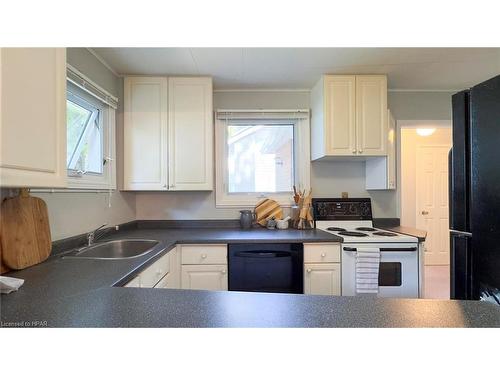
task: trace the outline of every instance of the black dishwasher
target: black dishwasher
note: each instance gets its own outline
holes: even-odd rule
[[[231,291],[240,291],[286,293],[303,294],[303,244],[297,243],[290,244],[288,243],[256,243],[248,244],[238,243],[228,245],[228,289]]]

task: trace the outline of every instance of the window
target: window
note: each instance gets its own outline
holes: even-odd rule
[[[259,111],[243,112],[217,111],[217,129],[216,133],[217,147],[216,159],[217,171],[216,202],[218,206],[253,206],[261,197],[271,197],[283,205],[291,205],[293,186],[304,189],[309,187],[309,116],[308,111],[294,112],[263,112]]]
[[[76,85],[68,81],[67,86],[67,157],[68,187],[82,189],[115,189],[115,179],[112,165],[114,158],[114,109]]]

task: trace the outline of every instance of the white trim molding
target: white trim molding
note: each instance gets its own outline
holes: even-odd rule
[[[308,109],[276,110],[219,110],[215,112],[216,178],[216,208],[238,208],[254,207],[258,200],[264,197],[274,199],[283,207],[289,207],[293,204],[292,193],[252,193],[230,194],[226,191],[227,181],[227,167],[226,128],[228,124],[235,121],[250,120],[257,122],[261,122],[281,124],[286,123],[294,125],[294,184],[301,190],[309,190],[310,186],[310,114]]]
[[[94,57],[108,69],[111,73],[117,77],[121,77],[124,76],[120,74],[106,61],[92,48],[86,48]]]

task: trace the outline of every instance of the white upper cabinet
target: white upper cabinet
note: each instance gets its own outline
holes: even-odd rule
[[[126,77],[125,87],[124,182],[124,190],[213,190],[213,147],[212,80],[208,77]]]
[[[330,156],[375,156],[386,155],[387,119],[387,80],[385,75],[324,75],[311,91],[312,123],[311,155],[313,160],[319,159]]]
[[[169,82],[168,116],[169,140],[169,190],[213,190],[213,126],[212,103],[212,80],[208,77],[170,77]]]
[[[168,159],[167,144],[167,109],[168,105],[167,100],[168,80],[164,77],[126,77],[124,83],[124,190],[167,190],[167,163]]]
[[[53,188],[66,187],[66,50],[62,48],[0,48],[0,186],[11,187],[42,187]]]
[[[387,123],[387,76],[378,75],[356,76],[356,113],[357,151],[359,155],[371,156],[386,155]]]

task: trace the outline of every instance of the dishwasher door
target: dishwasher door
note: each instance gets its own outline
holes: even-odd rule
[[[282,293],[292,293],[299,294],[303,293],[303,244],[275,244],[259,243],[257,244],[228,244],[228,290],[235,291],[267,292]]]

